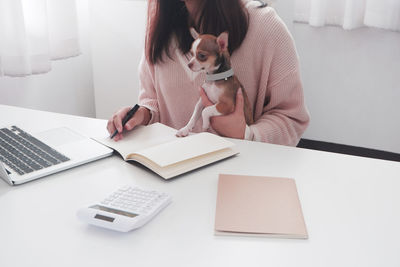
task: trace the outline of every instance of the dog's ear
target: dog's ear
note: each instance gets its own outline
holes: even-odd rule
[[[228,46],[228,32],[224,32],[220,34],[217,38],[217,42],[219,47],[222,52],[227,50]]]
[[[192,36],[195,40],[199,37],[199,33],[192,27],[190,28],[190,32]]]

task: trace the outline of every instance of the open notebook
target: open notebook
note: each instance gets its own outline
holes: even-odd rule
[[[300,238],[304,239],[308,238],[307,232],[297,191],[295,181],[289,178],[281,178],[254,176],[220,174],[219,178],[215,222],[215,235],[240,235],[263,236],[287,238]]]
[[[93,138],[97,141],[115,150],[122,156],[125,161],[134,160],[147,167],[164,178],[168,179],[192,170],[223,159],[239,153],[235,146],[235,144],[219,136],[207,132],[190,135],[186,137],[175,137],[176,130],[160,123],[155,123],[148,126],[140,126],[131,131],[124,134],[124,138],[120,141],[116,142],[108,137],[98,138]]]

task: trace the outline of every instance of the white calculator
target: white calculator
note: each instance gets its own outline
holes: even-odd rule
[[[118,231],[125,232],[141,227],[150,220],[171,202],[171,198],[168,194],[152,190],[144,189],[137,186],[124,186],[115,191],[98,204],[93,205],[78,210],[77,215],[80,219],[87,223],[98,226]]]

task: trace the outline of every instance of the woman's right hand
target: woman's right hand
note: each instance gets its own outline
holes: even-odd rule
[[[129,131],[133,129],[135,127],[139,125],[147,125],[150,120],[151,116],[150,112],[147,108],[143,107],[140,107],[131,119],[126,123],[124,128],[123,130],[122,123],[122,121],[131,108],[132,107],[124,107],[115,113],[108,121],[107,125],[107,129],[110,135],[114,133],[117,128],[118,132],[118,133],[114,138],[115,141],[121,140],[123,137],[122,133],[125,128],[125,130]]]

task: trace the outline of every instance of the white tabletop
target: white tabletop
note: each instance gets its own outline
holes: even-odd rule
[[[400,266],[400,163],[309,150],[247,141],[234,140],[240,151],[240,155],[200,169],[171,180],[166,181],[148,170],[131,163],[126,163],[117,155],[15,187],[0,181],[0,267],[23,266],[69,266],[203,266],[374,266]],[[215,236],[213,231],[215,212],[218,173],[225,173],[295,178],[309,236],[309,240],[282,239],[232,236]],[[77,209],[103,199],[106,195],[124,184],[134,184],[172,194],[173,202],[150,222],[138,230],[127,233],[121,233],[86,225],[76,218]],[[26,129],[43,129],[60,126],[68,126],[88,136],[104,133],[106,121],[18,108],[0,105],[0,123],[5,124],[14,124]]]

